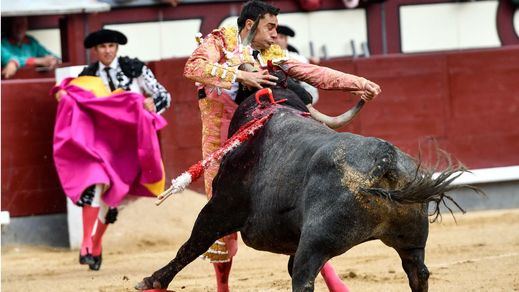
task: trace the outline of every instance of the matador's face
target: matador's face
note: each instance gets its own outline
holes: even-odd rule
[[[256,49],[265,49],[269,48],[272,44],[276,43],[277,33],[276,29],[278,24],[277,16],[270,14],[265,14],[260,20],[257,27],[255,35],[252,41],[252,46]]]
[[[116,43],[101,43],[103,44],[96,45],[93,50],[95,55],[97,58],[103,65],[108,66],[110,65],[117,55],[118,48],[118,44]]]

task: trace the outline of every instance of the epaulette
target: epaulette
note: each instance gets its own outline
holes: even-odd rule
[[[79,74],[78,76],[96,76],[96,72],[98,71],[99,67],[99,63],[97,62],[95,62],[83,68],[83,69]]]
[[[123,73],[128,77],[131,78],[135,78],[139,77],[142,73],[142,70],[145,64],[143,62],[136,58],[130,58],[126,56],[122,57],[119,57],[119,64]]]
[[[273,44],[267,49],[265,49],[260,52],[261,60],[262,66],[266,66],[269,60],[275,65],[278,65],[288,60],[289,58],[285,50],[282,49],[279,45],[275,44]]]
[[[213,35],[218,38],[222,40],[224,44],[224,48],[226,51],[230,51],[232,52],[236,48],[238,40],[238,30],[236,26],[229,26],[227,27],[223,27],[216,29],[215,29],[210,33]]]

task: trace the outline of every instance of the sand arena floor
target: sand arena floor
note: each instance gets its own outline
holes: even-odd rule
[[[94,272],[77,263],[78,252],[65,249],[56,249],[44,247],[12,246],[2,246],[2,292],[45,291],[104,291],[132,291],[135,284],[172,259],[180,246],[187,238],[197,214],[205,202],[205,198],[198,194],[187,191],[177,197],[168,199],[162,206],[156,207],[153,199],[140,199],[122,211],[116,224],[108,229],[104,242],[103,265],[100,271]],[[451,216],[445,214],[442,223],[432,223],[426,253],[426,263],[431,273],[429,285],[431,291],[519,291],[519,209],[497,211],[475,212],[457,216],[458,224],[454,223]],[[360,245],[331,261],[336,269],[352,291],[410,291],[405,274],[400,265],[397,253],[377,240]],[[234,261],[230,284],[233,291],[290,291],[290,279],[286,270],[287,256],[255,251],[240,243],[238,254]],[[214,291],[213,267],[205,261],[196,260],[180,273],[169,286],[170,291]],[[327,291],[320,275],[316,282],[316,291]]]

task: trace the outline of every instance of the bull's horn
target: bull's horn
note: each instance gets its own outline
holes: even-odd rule
[[[320,112],[311,105],[312,104],[307,105],[308,110],[313,118],[325,124],[332,129],[336,129],[346,125],[355,117],[364,105],[365,101],[360,99],[355,106],[344,113],[338,116],[334,117],[329,116]]]

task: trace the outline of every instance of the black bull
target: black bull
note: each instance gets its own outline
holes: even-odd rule
[[[416,161],[389,143],[380,139],[333,131],[317,121],[303,116],[294,109],[306,111],[306,107],[291,90],[274,88],[275,99],[288,98],[286,102],[276,110],[270,119],[256,135],[222,159],[220,169],[213,182],[213,196],[199,214],[190,237],[171,262],[137,285],[136,289],[166,288],[178,272],[208,249],[214,241],[228,234],[239,231],[245,244],[255,249],[290,255],[288,270],[292,277],[292,291],[313,291],[315,278],[326,261],[345,252],[354,246],[369,240],[378,239],[396,250],[400,257],[412,291],[427,291],[429,272],[424,263],[424,250],[428,234],[428,202],[432,201],[438,204],[448,197],[444,192],[463,187],[450,185],[454,173],[461,169],[448,168],[433,180],[432,173],[421,168]],[[251,113],[257,108],[252,95],[240,105],[231,122],[230,135],[253,118]]]

